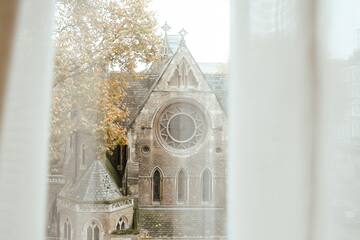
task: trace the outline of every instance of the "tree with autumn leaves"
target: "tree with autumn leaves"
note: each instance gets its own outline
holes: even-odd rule
[[[60,160],[64,151],[67,137],[71,136],[72,132],[80,130],[90,131],[96,138],[99,153],[102,157],[107,152],[112,150],[118,145],[127,143],[126,129],[123,125],[128,116],[128,111],[123,102],[128,81],[142,76],[136,71],[137,66],[150,63],[156,59],[160,40],[155,33],[156,23],[153,13],[149,9],[149,0],[58,0],[56,6],[56,29],[54,33],[54,40],[56,45],[52,110],[50,145],[50,158],[54,161]],[[115,75],[110,73],[114,71],[118,73]]]

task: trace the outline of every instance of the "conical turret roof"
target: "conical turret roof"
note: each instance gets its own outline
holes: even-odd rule
[[[120,191],[114,180],[109,173],[103,163],[98,160],[95,160],[86,171],[73,185],[69,186],[65,186],[63,190],[61,191],[60,196],[69,199],[79,202],[88,202],[92,203],[101,202],[109,202],[117,200],[123,197]]]

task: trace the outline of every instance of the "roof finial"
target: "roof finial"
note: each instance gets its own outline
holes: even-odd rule
[[[183,28],[183,30],[182,28],[179,32],[180,37],[181,35],[181,40],[180,44],[184,44],[185,42],[185,36],[186,36],[188,32]]]
[[[161,47],[161,55],[162,59],[167,59],[167,58],[171,52],[171,51],[168,40],[168,32],[171,28],[166,21],[165,24],[161,27],[164,32],[164,34],[163,43]]]
[[[168,32],[171,28],[166,21],[165,24],[161,27],[165,34],[166,36]]]

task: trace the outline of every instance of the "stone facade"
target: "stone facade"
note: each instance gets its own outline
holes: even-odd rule
[[[144,80],[130,81],[125,103],[129,109],[128,134],[129,146],[119,148],[122,152],[127,149],[126,154],[120,153],[116,155],[119,159],[115,161],[110,160],[102,161],[95,160],[96,145],[89,134],[82,132],[77,132],[70,136],[63,162],[63,178],[62,185],[50,183],[49,226],[49,239],[79,240],[142,239],[225,239],[226,213],[226,115],[224,105],[224,87],[226,80],[226,75],[220,72],[204,74],[187,47],[183,36],[165,36],[161,60],[155,62],[147,72]],[[54,179],[55,174],[48,179]]]
[[[134,207],[134,199],[129,197],[123,196],[113,178],[102,162],[95,160],[79,179],[73,184],[69,184],[65,185],[59,194],[57,200],[57,208],[59,212],[59,223],[60,229],[59,234],[62,238],[67,240],[74,239],[87,239],[88,231],[90,231],[93,237],[89,240],[110,240],[113,233],[122,230],[126,230],[133,227]],[[98,232],[93,231],[96,227]]]
[[[59,208],[60,213],[60,218],[59,222],[60,228],[60,239],[67,239],[64,230],[64,226],[66,222],[69,222],[72,228],[71,235],[71,239],[77,240],[86,239],[87,233],[87,229],[93,225],[99,227],[99,240],[110,240],[112,239],[111,235],[117,230],[117,224],[121,217],[125,222],[125,229],[132,228],[133,214],[134,213],[132,204],[126,205],[125,204],[123,208],[112,211],[99,210],[103,207],[99,207],[93,204],[90,204],[94,206],[89,207],[85,210],[81,211],[77,211],[76,209],[69,209],[65,206]]]
[[[134,180],[128,184],[133,194],[138,196],[140,215],[139,222],[140,228],[148,230],[151,237],[185,237],[189,239],[201,236],[208,237],[224,236],[226,191],[225,187],[226,151],[226,118],[223,108],[216,95],[210,86],[184,43],[182,42],[174,55],[170,58],[151,89],[146,101],[132,123],[129,136],[131,153],[128,164],[130,170],[128,178]],[[202,138],[192,146],[179,151],[175,148],[162,141],[159,131],[159,118],[166,108],[173,104],[194,105],[202,113],[205,127]],[[205,170],[209,170],[211,177],[211,199],[206,201],[202,200],[202,176]],[[177,185],[178,175],[181,170],[185,171],[186,183],[186,191],[184,200],[179,201]],[[161,174],[161,194],[160,201],[154,201],[154,172],[157,168]],[[174,115],[183,113],[181,109]],[[184,75],[177,75],[179,71]]]

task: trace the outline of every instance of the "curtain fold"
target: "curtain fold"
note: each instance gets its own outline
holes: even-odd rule
[[[310,211],[312,182],[311,169],[313,162],[313,128],[315,119],[313,91],[316,85],[314,78],[314,49],[315,39],[313,35],[314,28],[313,1],[303,0],[232,0],[232,16],[231,71],[229,105],[229,140],[230,144],[229,171],[229,239],[274,240],[299,240],[310,239]]]
[[[358,239],[360,235],[360,162],[360,116],[358,111],[360,104],[360,51],[359,41],[360,15],[357,10],[360,6],[360,2],[353,0],[342,1],[338,0],[232,0],[232,55],[229,106],[230,129],[229,180],[229,227],[230,239],[272,240],[279,239],[349,240]]]
[[[10,56],[10,52],[12,45],[12,40],[15,18],[16,17],[17,1],[15,0],[4,0],[0,2],[0,30],[1,28],[0,35],[0,126],[1,124],[2,115],[3,99],[4,91],[7,75]]]
[[[19,1],[14,42],[4,100],[4,105],[0,139],[0,239],[19,239],[35,240],[44,239],[45,229],[46,184],[47,164],[48,132],[52,62],[52,46],[51,42],[53,9],[53,1],[42,0],[44,1]]]

